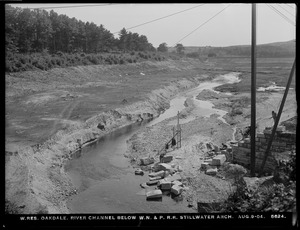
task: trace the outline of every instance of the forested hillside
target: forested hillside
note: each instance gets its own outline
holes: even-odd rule
[[[102,25],[98,26],[92,22],[83,22],[74,18],[70,18],[65,15],[59,15],[52,10],[50,11],[35,9],[35,10],[16,8],[6,5],[5,24],[6,70],[8,72],[12,72],[39,69],[46,70],[56,67],[61,67],[81,65],[106,64],[116,64],[133,63],[142,60],[155,60],[159,61],[165,59],[165,57],[155,52],[156,50],[148,40],[146,36],[135,33],[129,32],[124,28],[120,31],[117,38]]]

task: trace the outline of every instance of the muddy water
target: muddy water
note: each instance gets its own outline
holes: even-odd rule
[[[163,120],[176,115],[178,111],[182,111],[185,107],[183,102],[188,98],[192,98],[193,102],[199,110],[201,116],[209,116],[214,113],[220,114],[220,119],[225,120],[221,117],[227,112],[220,110],[214,109],[212,104],[206,101],[197,100],[196,97],[203,89],[211,89],[222,84],[238,81],[237,74],[233,73],[227,75],[223,75],[211,82],[202,83],[196,88],[173,99],[170,103],[170,108],[158,118],[150,122],[141,123],[122,128],[100,139],[95,143],[85,148],[73,159],[65,166],[65,170],[70,176],[74,184],[78,189],[78,194],[71,197],[68,201],[68,206],[71,213],[174,213],[194,212],[196,211],[187,207],[186,199],[173,199],[169,194],[165,194],[161,200],[157,201],[147,201],[145,195],[146,191],[154,189],[154,185],[146,190],[141,188],[140,184],[148,181],[148,174],[141,176],[134,175],[134,171],[124,154],[127,148],[126,141],[142,126],[146,126],[153,125]]]
[[[169,195],[165,195],[161,201],[147,201],[145,194],[146,190],[141,188],[140,184],[148,181],[148,174],[141,176],[134,175],[134,170],[130,165],[129,160],[123,156],[126,150],[126,140],[130,138],[140,127],[148,123],[140,123],[123,128],[106,136],[90,146],[83,149],[81,153],[78,153],[77,157],[69,162],[65,167],[65,169],[71,177],[74,184],[78,189],[78,194],[72,197],[67,203],[71,213],[142,213],[195,212],[187,206],[186,200],[174,200]],[[151,186],[148,190],[154,189],[154,186]]]

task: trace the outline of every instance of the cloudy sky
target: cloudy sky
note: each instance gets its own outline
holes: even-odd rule
[[[179,42],[186,46],[219,46],[242,45],[251,44],[251,4],[224,4],[220,3],[214,4],[130,4],[107,4],[103,3],[95,4],[70,4],[10,4],[15,7],[30,8],[43,8],[48,11],[53,10],[59,14],[65,14],[70,17],[73,17],[84,22],[93,22],[98,25],[102,24],[106,29],[118,36],[118,32],[123,28],[127,28],[136,27],[128,30],[147,36],[148,40],[155,47],[164,42],[170,47]],[[261,44],[295,39],[296,30],[295,21],[295,4],[257,4],[257,44]]]

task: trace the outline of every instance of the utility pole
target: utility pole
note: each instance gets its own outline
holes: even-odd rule
[[[252,2],[252,34],[251,55],[251,130],[250,134],[251,140],[251,154],[250,169],[250,173],[253,178],[255,175],[255,144],[256,124],[256,4]]]

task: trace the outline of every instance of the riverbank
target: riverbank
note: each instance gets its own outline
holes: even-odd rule
[[[89,142],[97,139],[119,128],[142,120],[155,117],[168,108],[171,98],[183,91],[193,88],[202,81],[210,80],[218,74],[226,73],[223,69],[203,71],[203,67],[212,65],[209,63],[201,63],[199,68],[199,62],[193,61],[150,63],[121,66],[117,69],[98,66],[55,69],[48,72],[22,73],[6,76],[7,95],[6,100],[6,144],[5,161],[6,199],[17,213],[69,213],[66,203],[67,199],[78,192],[63,169],[65,164],[79,148]],[[191,135],[196,140],[185,140],[187,150],[199,142],[196,126],[209,123],[214,127],[220,120],[213,116],[202,121],[195,120],[186,127],[191,130]],[[269,94],[265,92],[260,93],[270,98],[257,106],[265,113],[265,122],[272,122],[267,111],[281,99],[282,93]],[[228,124],[232,118],[241,127],[249,121],[249,108],[243,108],[243,114],[226,118]],[[230,110],[231,106],[235,105],[233,100],[228,103],[220,98],[215,100],[209,99],[217,106]],[[289,112],[290,116],[295,109],[294,97],[289,95],[287,103],[288,107],[284,114]],[[221,133],[217,131],[214,135],[216,140]],[[40,77],[46,81],[41,84]],[[239,95],[232,94],[238,99]]]
[[[232,191],[232,175],[227,178],[223,177],[214,177],[204,174],[201,169],[201,165],[208,156],[207,144],[215,146],[221,147],[223,143],[228,144],[233,140],[240,140],[242,137],[240,131],[250,124],[250,97],[249,93],[237,93],[233,94],[225,92],[221,93],[213,90],[209,90],[205,89],[198,94],[196,98],[202,100],[213,103],[215,108],[227,111],[222,120],[219,115],[215,113],[209,116],[198,116],[202,113],[195,105],[189,97],[184,104],[186,108],[179,115],[182,132],[182,139],[181,148],[168,152],[168,155],[172,155],[173,159],[171,163],[181,167],[180,173],[185,185],[190,188],[183,192],[183,197],[190,203],[190,207],[197,211],[197,202],[210,203],[217,203],[226,200],[228,196]],[[168,140],[172,138],[172,129],[177,123],[177,117],[175,116],[141,130],[131,137],[128,143],[129,146],[126,155],[135,167],[140,167],[140,159],[144,157],[153,157],[157,163],[159,160],[158,152]],[[281,102],[283,91],[276,93],[257,93],[257,119],[258,127],[257,131],[260,132],[266,127],[272,126],[273,122],[270,111],[276,110],[276,106]],[[281,118],[281,122],[287,120],[296,116],[296,102],[295,92],[291,91],[288,96],[284,110]],[[149,168],[141,166],[146,170]]]
[[[121,108],[102,113],[91,118],[83,123],[71,125],[65,129],[59,131],[45,142],[37,145],[17,148],[12,151],[6,151],[6,200],[15,205],[19,213],[68,213],[69,211],[65,202],[72,194],[76,193],[76,189],[72,184],[69,177],[64,171],[64,165],[80,147],[86,143],[97,139],[121,127],[155,117],[168,107],[170,99],[180,92],[193,87],[205,79],[209,78],[207,75],[194,78],[187,78],[173,82],[167,86],[149,93],[146,100],[127,105]]]

